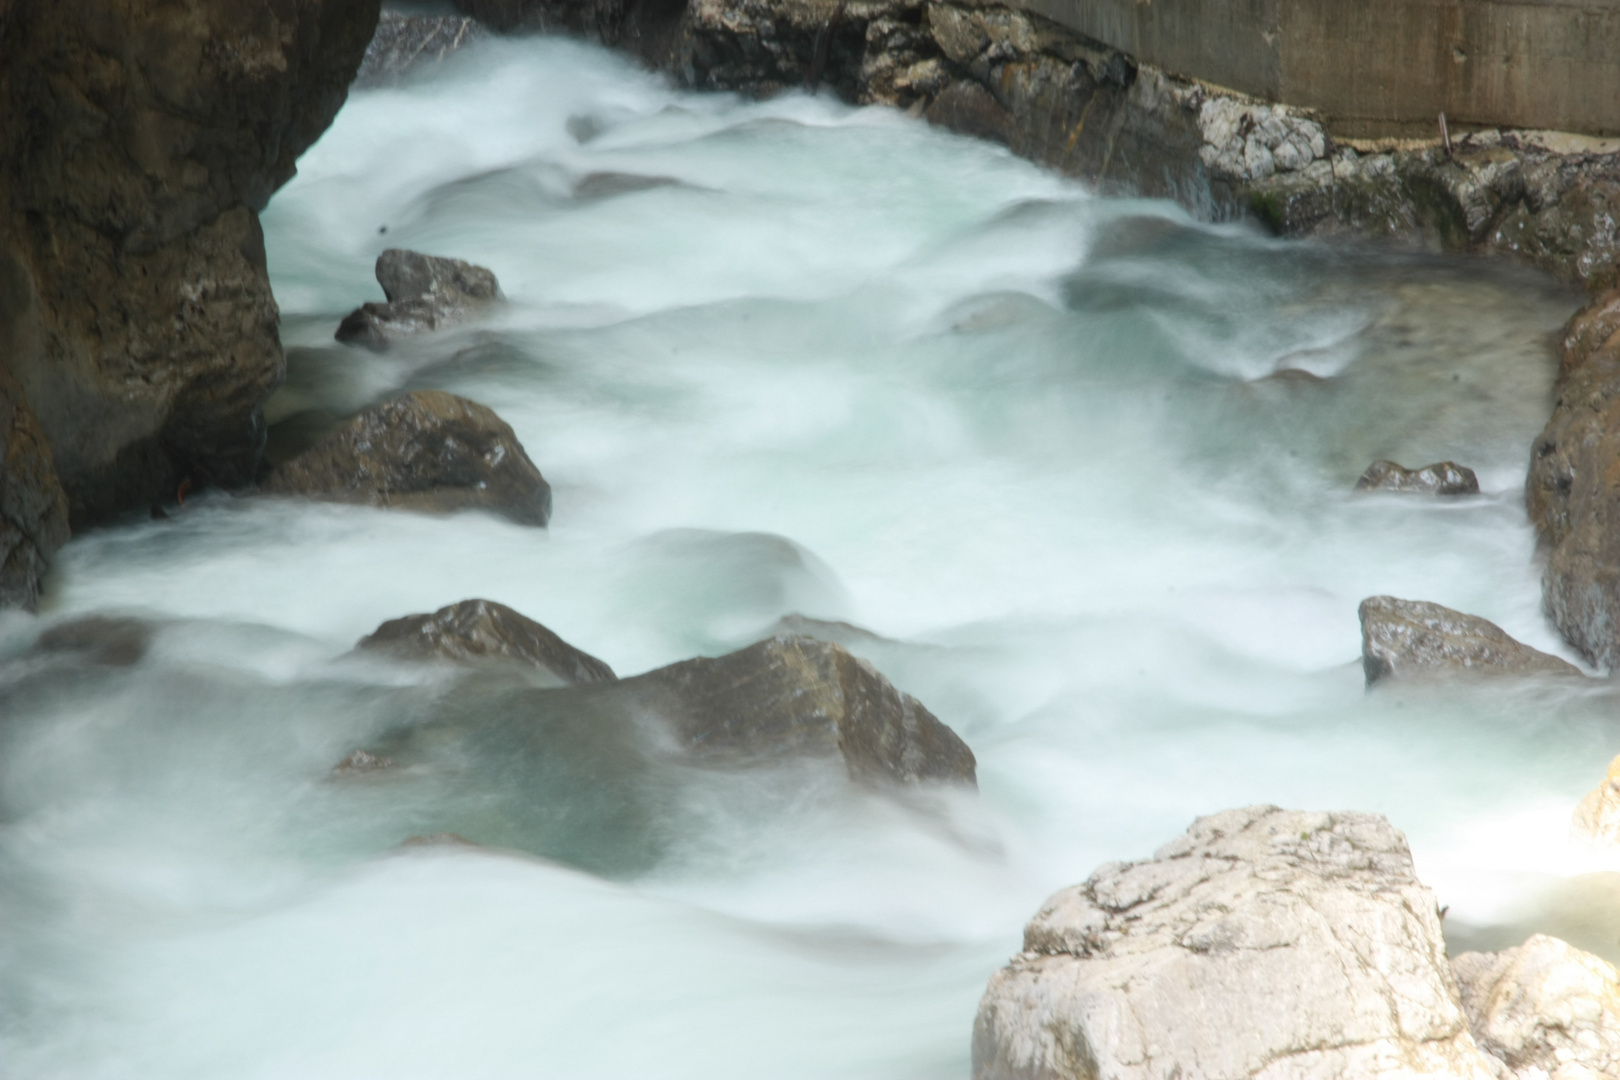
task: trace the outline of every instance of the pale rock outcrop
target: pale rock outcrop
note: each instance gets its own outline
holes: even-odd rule
[[[1492,622],[1428,602],[1376,596],[1364,600],[1358,609],[1362,628],[1362,661],[1368,687],[1386,679],[1458,675],[1497,674],[1521,676],[1550,675],[1581,676],[1575,665],[1517,642]]]
[[[1605,780],[1595,789],[1587,794],[1577,806],[1572,819],[1572,831],[1577,837],[1600,844],[1620,844],[1620,756],[1616,756],[1610,763]]]
[[[387,249],[378,256],[374,273],[388,300],[384,303],[368,302],[345,317],[334,336],[338,340],[381,350],[406,337],[454,325],[487,310],[503,298],[493,271],[460,260],[423,254],[402,249]]]
[[[608,664],[570,645],[551,630],[507,606],[489,600],[473,599],[446,606],[430,614],[409,615],[385,622],[357,644],[358,649],[392,653],[406,659],[439,659],[467,665],[493,661],[513,661],[548,672],[559,684],[567,685],[611,681],[616,677]]]
[[[1480,493],[1477,476],[1473,470],[1450,461],[1441,462],[1414,469],[1407,469],[1392,461],[1380,460],[1373,463],[1358,480],[1355,489],[1366,491],[1373,490],[1412,494],[1426,494],[1448,496]]]
[[[974,1080],[1284,1080],[1416,1077],[1486,1080],[1497,1075],[1470,1035],[1446,957],[1435,896],[1416,879],[1405,839],[1382,816],[1360,813],[1307,813],[1259,805],[1204,817],[1146,861],[1102,866],[1088,880],[1052,896],[1025,929],[1024,951],[993,976],[979,1007],[973,1038]]]
[[[1520,946],[1495,953],[1463,953],[1452,961],[1465,1012],[1479,1047],[1505,1064],[1505,1074],[1519,1080],[1609,1080],[1620,1075],[1620,974],[1606,961],[1550,936],[1537,934]]]

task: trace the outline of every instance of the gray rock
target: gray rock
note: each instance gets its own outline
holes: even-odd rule
[[[1468,952],[1452,960],[1464,1010],[1479,1047],[1502,1062],[1515,1080],[1595,1080],[1620,1076],[1620,974],[1607,962],[1551,936],[1535,934],[1524,945],[1494,953]]]
[[[1025,929],[1024,951],[991,978],[973,1029],[974,1080],[1163,1080],[1168,1077],[1283,1080],[1430,1076],[1482,1080],[1495,1075],[1468,1032],[1446,956],[1434,894],[1416,879],[1406,841],[1382,816],[1358,813],[1307,813],[1262,806],[1228,811],[1201,819],[1147,861],[1105,865],[1084,883],[1054,894]]]
[[[41,583],[52,556],[69,539],[68,500],[59,483],[44,432],[22,398],[21,391],[4,367],[0,367],[0,609],[17,606],[30,611],[37,607]]]
[[[155,635],[155,626],[139,619],[124,617],[87,616],[54,625],[41,634],[35,646],[42,653],[70,654],[95,663],[119,667],[134,665],[146,656]]]
[[[464,664],[498,660],[516,661],[550,672],[562,685],[612,681],[615,677],[609,665],[573,647],[543,625],[502,604],[474,598],[447,606],[429,614],[410,615],[385,622],[357,644],[358,649],[384,651],[410,659],[441,659]]]
[[[521,524],[543,526],[550,517],[551,490],[507,424],[485,406],[439,391],[414,391],[366,409],[300,455],[277,468],[263,485],[267,493],[439,513],[470,509],[490,510]]]
[[[382,350],[403,338],[453,325],[487,310],[503,298],[493,272],[461,260],[426,255],[401,249],[387,249],[378,257],[374,272],[387,297],[387,303],[368,302],[345,317],[334,336],[340,341]]]
[[[1362,628],[1362,657],[1367,686],[1392,678],[1431,677],[1464,674],[1546,675],[1581,676],[1579,669],[1567,662],[1517,642],[1492,622],[1428,602],[1405,600],[1387,596],[1375,596],[1364,600],[1358,609]]]
[[[393,769],[397,767],[397,762],[390,758],[374,754],[364,750],[356,750],[332,768],[332,774],[340,779]]]
[[[470,17],[421,15],[386,10],[382,13],[355,80],[356,88],[392,85],[409,75],[429,69],[485,34],[479,23]]]
[[[1392,461],[1380,460],[1373,463],[1357,481],[1356,489],[1451,496],[1467,494],[1477,494],[1480,490],[1477,477],[1473,470],[1448,461],[1427,465],[1417,469],[1407,469]]]

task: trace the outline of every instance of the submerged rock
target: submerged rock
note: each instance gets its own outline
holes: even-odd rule
[[[1355,484],[1357,490],[1373,490],[1450,496],[1480,493],[1478,479],[1473,470],[1448,461],[1427,465],[1417,469],[1407,469],[1392,461],[1380,460],[1373,463]]]
[[[872,666],[838,646],[803,636],[780,635],[720,658],[688,660],[618,683],[625,695],[667,722],[684,750],[700,759],[723,763],[749,763],[787,756],[841,756],[851,776],[857,780],[912,783],[934,781],[976,784],[976,762],[965,742],[914,698],[898,690]]]
[[[418,15],[386,10],[381,13],[377,26],[355,79],[356,88],[390,85],[410,74],[430,68],[465,46],[486,35],[477,20],[464,16]]]
[[[68,501],[58,480],[44,432],[22,398],[21,390],[5,369],[0,366],[0,609],[17,606],[30,611],[37,607],[42,580],[53,555],[69,538]]]
[[[476,598],[447,606],[429,614],[411,615],[387,621],[358,643],[357,648],[391,653],[413,659],[443,659],[462,664],[493,660],[509,660],[531,665],[550,673],[566,685],[612,681],[616,676],[607,664],[572,646],[543,625],[500,603]]]
[[[460,260],[422,254],[402,249],[387,249],[378,257],[374,272],[386,295],[387,303],[368,303],[346,316],[334,335],[337,340],[382,350],[405,337],[453,325],[483,311],[503,298],[494,274],[486,269]]]
[[[1520,643],[1489,621],[1428,602],[1405,600],[1387,596],[1375,596],[1364,600],[1358,609],[1362,628],[1362,657],[1367,686],[1391,678],[1483,673],[1525,676],[1547,674],[1581,676],[1575,665]]]
[[[308,450],[274,470],[263,487],[269,493],[438,513],[469,509],[487,509],[522,524],[544,526],[551,511],[551,489],[522,448],[511,428],[486,406],[443,392],[426,390],[404,394],[363,411]]]
[[[1435,895],[1417,880],[1405,838],[1381,816],[1362,813],[1307,813],[1260,805],[1204,817],[1144,862],[1105,864],[1085,882],[1054,894],[1025,928],[1024,950],[992,978],[978,1010],[973,1039],[974,1080],[1043,1078],[1132,1080],[1169,1077],[1290,1078],[1294,1080],[1428,1076],[1482,1080],[1495,1075],[1471,1039],[1447,963]]]
[[[1611,467],[1620,450],[1620,331],[1620,291],[1603,297],[1573,318],[1566,328],[1563,363],[1553,415],[1534,443],[1526,486],[1527,508],[1548,556],[1543,576],[1543,603],[1550,617],[1571,645],[1596,666],[1613,669],[1620,660],[1620,472]]]
[[[138,619],[125,617],[87,616],[54,625],[39,636],[36,647],[41,652],[74,654],[79,658],[110,666],[123,667],[138,663],[148,653],[155,631],[154,625]]]
[[[1573,814],[1572,831],[1579,837],[1602,844],[1620,844],[1620,755],[1611,760],[1605,781],[1584,797]]]
[[[1480,1049],[1502,1061],[1517,1080],[1593,1080],[1620,1075],[1620,974],[1607,962],[1551,936],[1537,934],[1520,946],[1495,953],[1466,952],[1452,960],[1464,1010]]]
[[[367,774],[392,769],[397,766],[397,762],[388,757],[374,754],[365,750],[356,750],[332,768],[333,776],[341,778]]]

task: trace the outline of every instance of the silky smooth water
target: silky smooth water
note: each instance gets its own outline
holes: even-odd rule
[[[488,41],[412,86],[356,93],[263,217],[290,371],[270,410],[276,446],[399,388],[440,387],[488,404],[510,423],[555,489],[555,518],[544,532],[475,513],[446,518],[208,494],[162,521],[139,519],[77,537],[62,553],[41,615],[0,622],[0,1075],[25,1078],[964,1077],[977,995],[1044,896],[1108,860],[1145,856],[1200,814],[1245,803],[1382,811],[1407,833],[1457,946],[1506,944],[1542,927],[1614,956],[1603,864],[1566,842],[1568,814],[1620,744],[1606,684],[1520,683],[1363,691],[1356,604],[1376,592],[1435,601],[1491,618],[1531,645],[1568,655],[1539,614],[1538,571],[1521,493],[1529,443],[1550,410],[1554,335],[1576,300],[1537,277],[1494,264],[1271,241],[1243,227],[1199,225],[1168,203],[1104,198],[997,150],[896,114],[797,94],[762,103],[681,93],[608,53],[560,40]],[[822,763],[738,772],[622,767],[612,747],[529,740],[494,675],[461,675],[345,655],[379,621],[477,595],[513,605],[626,674],[747,645],[794,612],[871,631],[829,629],[955,728],[978,754],[980,790],[897,799],[860,790]],[[386,245],[459,256],[494,269],[510,302],[490,319],[372,354],[330,341],[343,313],[378,294],[370,265]],[[383,779],[335,781],[330,767],[359,745],[450,711],[494,726],[466,760]],[[1355,494],[1354,478],[1378,457],[1472,464],[1486,493],[1452,501]],[[35,647],[42,631],[90,613],[136,616],[158,627],[146,656],[127,666]],[[400,844],[446,831],[487,846]]]

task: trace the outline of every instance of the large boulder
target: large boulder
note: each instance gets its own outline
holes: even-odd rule
[[[1463,1007],[1479,1047],[1502,1062],[1516,1080],[1596,1080],[1620,1076],[1620,974],[1606,961],[1550,936],[1537,934],[1521,946],[1494,953],[1465,953],[1452,960]]]
[[[306,451],[274,470],[263,485],[267,493],[439,513],[468,509],[490,510],[521,524],[544,526],[550,517],[552,492],[509,426],[484,405],[440,391],[423,390],[404,394],[366,409]]]
[[[515,661],[547,672],[563,685],[613,681],[614,673],[606,663],[570,645],[548,628],[504,605],[483,599],[473,599],[446,606],[430,614],[411,615],[387,621],[358,643],[358,649],[391,653],[409,659],[441,659],[464,665],[490,661]]]
[[[1596,788],[1587,794],[1577,806],[1572,819],[1572,832],[1579,838],[1605,845],[1620,845],[1620,756],[1616,756],[1610,763],[1605,780]]]
[[[406,337],[451,326],[483,311],[503,298],[494,274],[487,269],[460,260],[428,255],[402,249],[387,249],[378,257],[374,271],[388,301],[384,303],[368,302],[345,317],[335,334],[337,340],[381,350]]]
[[[1359,479],[1356,485],[1357,490],[1450,496],[1480,493],[1478,479],[1473,470],[1450,461],[1441,462],[1414,469],[1407,469],[1392,461],[1380,460],[1373,463]]]
[[[1053,895],[1025,929],[1024,950],[992,978],[979,1007],[972,1040],[975,1080],[1194,1080],[1198,1078],[1292,1080],[1429,1076],[1481,1080],[1495,1075],[1470,1036],[1446,956],[1435,896],[1416,879],[1405,839],[1382,816],[1360,813],[1307,813],[1260,805],[1205,817],[1146,861],[1104,865],[1088,881]]]
[[[1428,602],[1376,596],[1364,600],[1358,609],[1362,628],[1362,657],[1367,686],[1392,678],[1429,677],[1467,674],[1546,675],[1582,675],[1573,664],[1520,643],[1489,621]]]
[[[0,340],[8,349],[1,363],[14,374],[50,445],[75,527],[160,501],[184,481],[242,486],[255,478],[265,434],[262,407],[284,367],[257,214],[340,108],[378,18],[379,0],[104,0],[64,3],[0,0]]]
[[[41,581],[52,555],[69,537],[67,499],[60,486],[45,436],[21,395],[20,388],[0,366],[0,609],[18,606],[32,611],[37,605]]]
[[[1612,467],[1620,448],[1620,291],[1606,295],[1572,319],[1566,328],[1562,367],[1553,414],[1534,444],[1526,487],[1527,507],[1547,556],[1543,579],[1543,601],[1547,612],[1568,641],[1595,666],[1612,669],[1620,659],[1620,471]]]

